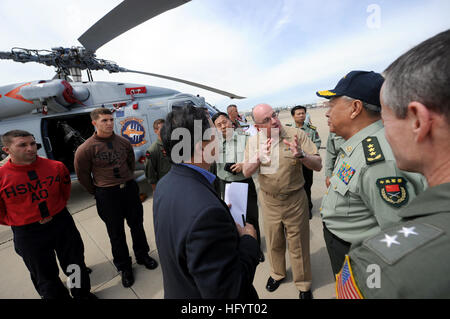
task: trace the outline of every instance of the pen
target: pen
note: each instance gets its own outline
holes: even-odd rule
[[[242,219],[244,227],[246,226],[246,224],[245,219],[243,214],[241,215],[242,217]]]

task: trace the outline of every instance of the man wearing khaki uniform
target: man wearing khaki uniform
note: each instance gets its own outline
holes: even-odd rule
[[[286,275],[285,249],[287,239],[294,280],[296,286],[300,292],[300,298],[305,299],[312,298],[311,290],[311,271],[309,251],[309,228],[308,201],[303,187],[305,182],[302,171],[302,165],[319,172],[322,167],[321,160],[315,145],[301,129],[282,126],[271,106],[264,104],[259,104],[253,108],[252,115],[259,133],[250,138],[246,146],[245,159],[243,170],[244,176],[249,177],[258,171],[258,179],[260,186],[259,197],[262,208],[268,254],[271,266],[271,273],[266,286],[267,291],[275,291]]]

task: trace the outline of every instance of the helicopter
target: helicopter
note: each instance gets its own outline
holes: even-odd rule
[[[106,70],[111,73],[124,72],[143,74],[179,82],[210,91],[235,99],[244,99],[241,96],[198,83],[164,75],[123,68],[111,61],[97,58],[95,53],[97,49],[123,33],[156,16],[186,3],[191,0],[124,0],[80,36],[78,40],[82,45],[69,48],[57,47],[47,50],[34,50],[22,48],[14,48],[10,51],[0,51],[0,58],[22,63],[35,62],[56,68],[56,75],[51,79],[30,81],[0,86],[0,135],[10,130],[20,128],[32,133],[40,147],[38,151],[39,156],[63,162],[69,170],[72,178],[76,179],[73,162],[76,149],[95,132],[91,123],[90,112],[99,107],[112,109],[115,122],[114,132],[130,141],[135,154],[136,170],[144,169],[146,149],[157,139],[152,126],[156,119],[164,118],[172,109],[191,103],[198,107],[206,109],[211,116],[220,110],[205,101],[202,96],[179,92],[173,89],[133,83],[93,81],[92,71]],[[83,82],[81,71],[86,71],[88,80]],[[1,161],[7,154],[0,154]]]

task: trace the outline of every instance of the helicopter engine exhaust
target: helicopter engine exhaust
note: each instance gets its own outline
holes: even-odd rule
[[[59,79],[45,81],[36,81],[25,83],[11,85],[3,87],[0,93],[0,118],[8,118],[32,113],[34,111],[42,112],[44,106],[54,113],[63,112],[67,111],[72,107],[76,105],[83,106],[83,102],[89,98],[90,94],[89,90],[85,87],[80,85],[73,86],[67,81]]]
[[[65,80],[57,79],[49,81],[38,81],[22,88],[21,91],[23,97],[28,100],[37,101],[46,101],[53,99],[61,106],[68,107],[74,104],[83,105],[82,101],[86,101],[89,96],[89,92],[87,88],[81,87],[74,89],[70,83]]]

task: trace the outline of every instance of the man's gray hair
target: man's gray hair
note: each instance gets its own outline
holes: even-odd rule
[[[381,97],[384,103],[393,110],[397,117],[401,118],[405,118],[407,113],[407,108],[410,102],[415,101],[422,103],[429,109],[446,116],[448,122],[450,123],[450,30],[447,30],[421,43],[402,55],[387,68],[384,72],[385,80]]]
[[[369,115],[373,117],[377,117],[381,115],[381,107],[379,106],[364,102],[364,101],[358,99],[360,101],[361,101],[364,108],[369,114]],[[350,102],[357,99],[346,96],[341,96],[345,99]]]

